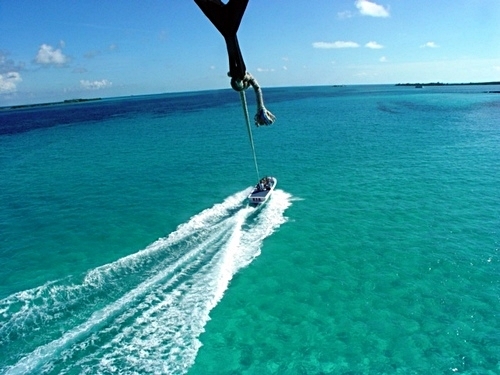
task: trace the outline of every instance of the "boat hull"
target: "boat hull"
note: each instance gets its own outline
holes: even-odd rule
[[[252,191],[248,196],[248,201],[250,205],[257,206],[263,205],[269,199],[273,192],[277,184],[277,178],[269,176],[260,180],[258,184],[254,187]]]

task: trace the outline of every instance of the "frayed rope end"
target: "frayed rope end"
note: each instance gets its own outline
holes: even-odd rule
[[[260,126],[265,125],[267,126],[272,124],[275,120],[275,116],[269,111],[264,107],[263,107],[258,110],[258,111],[254,118],[255,124],[256,126]]]

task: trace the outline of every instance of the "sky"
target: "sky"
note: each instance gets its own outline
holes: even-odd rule
[[[247,69],[263,87],[366,84],[390,84],[412,82],[469,82],[500,81],[500,0],[250,0],[237,35]],[[223,38],[192,0],[105,1],[101,0],[0,0],[0,106],[49,102],[80,98],[110,97],[229,88],[227,52]]]

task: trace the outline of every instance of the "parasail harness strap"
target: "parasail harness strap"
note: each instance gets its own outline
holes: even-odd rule
[[[264,107],[262,92],[258,83],[252,75],[246,71],[246,67],[239,46],[237,36],[237,32],[249,0],[229,0],[226,4],[219,0],[194,0],[202,11],[222,35],[226,43],[229,61],[229,77],[231,77],[231,87],[236,91],[240,92],[247,89],[251,85],[255,90],[258,108],[254,119],[257,126],[273,124],[275,116]]]

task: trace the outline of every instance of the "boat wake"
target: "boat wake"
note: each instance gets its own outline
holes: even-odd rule
[[[10,374],[43,373],[65,374],[74,373],[86,374],[105,373],[185,373],[193,363],[201,344],[198,338],[209,319],[209,313],[221,299],[233,275],[260,254],[262,242],[286,221],[284,212],[291,203],[291,196],[282,190],[276,190],[267,205],[258,210],[245,204],[249,189],[228,197],[225,201],[194,216],[167,237],[158,240],[141,251],[90,271],[80,279],[70,278],[49,283],[39,287],[14,294],[0,301],[0,373]]]

